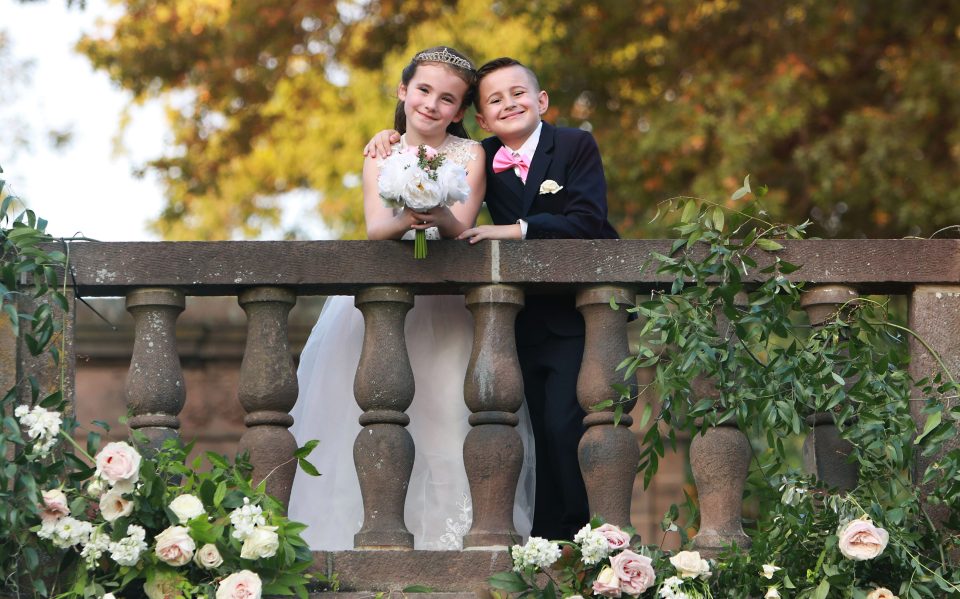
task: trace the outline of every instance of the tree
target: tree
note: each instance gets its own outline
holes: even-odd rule
[[[900,0],[878,8],[872,2],[685,0],[535,0],[502,0],[488,5],[464,0],[298,1],[128,0],[109,37],[83,39],[80,50],[138,98],[167,97],[177,150],[152,162],[167,187],[167,206],[155,226],[168,239],[254,236],[264,223],[276,223],[286,192],[305,188],[317,192],[319,216],[346,238],[363,236],[359,183],[360,147],[374,132],[389,126],[399,71],[417,49],[441,43],[453,45],[479,60],[510,54],[535,67],[551,97],[550,121],[591,129],[601,145],[609,182],[611,218],[625,236],[662,235],[661,224],[650,225],[657,201],[683,194],[711,196],[736,189],[747,172],[779,192],[768,196],[776,216],[794,221],[813,218],[815,234],[834,236],[896,236],[923,233],[960,221],[960,130],[960,55],[954,50],[960,31],[960,5],[946,1]]]

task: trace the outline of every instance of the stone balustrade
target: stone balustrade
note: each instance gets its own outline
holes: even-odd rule
[[[526,295],[573,291],[586,323],[586,347],[577,390],[581,405],[589,412],[579,455],[592,511],[617,524],[629,524],[631,487],[639,455],[628,406],[618,424],[611,408],[592,412],[590,408],[614,396],[610,385],[623,379],[614,369],[627,354],[626,314],[610,308],[611,297],[622,307],[632,305],[634,297],[664,283],[649,265],[651,252],[669,253],[670,241],[566,240],[562,241],[487,242],[472,246],[454,241],[431,243],[430,258],[417,262],[404,242],[231,242],[73,243],[70,267],[79,297],[124,296],[136,325],[136,339],[126,387],[132,427],[145,433],[153,447],[176,434],[185,391],[172,329],[188,295],[236,296],[248,315],[248,335],[239,389],[248,429],[240,444],[250,453],[258,478],[272,472],[269,489],[286,502],[294,472],[289,410],[297,398],[296,379],[286,337],[286,316],[299,295],[353,294],[367,326],[354,388],[365,433],[356,442],[355,453],[366,519],[354,542],[358,551],[328,556],[317,565],[337,570],[347,582],[351,572],[375,571],[381,582],[352,580],[347,587],[396,589],[413,582],[454,591],[510,565],[504,552],[474,558],[476,551],[453,552],[442,572],[411,566],[412,538],[403,521],[403,504],[415,448],[406,427],[413,394],[412,375],[403,342],[403,321],[417,294],[463,294],[477,326],[464,392],[472,428],[464,444],[464,462],[473,497],[474,522],[464,541],[467,548],[503,548],[513,539],[512,505],[522,451],[515,427],[523,395],[512,330],[513,320]],[[910,326],[924,335],[952,368],[960,368],[960,240],[831,240],[786,242],[781,257],[803,267],[789,276],[809,284],[804,304],[815,326],[846,301],[868,292],[910,296]],[[728,542],[749,543],[740,524],[740,498],[749,450],[744,435],[734,427],[717,427],[694,437],[691,458],[702,502],[703,528],[695,543],[709,553]],[[817,415],[804,452],[808,466],[823,479],[842,488],[856,483],[830,415]],[[915,376],[924,376],[935,367],[920,346],[911,367]]]

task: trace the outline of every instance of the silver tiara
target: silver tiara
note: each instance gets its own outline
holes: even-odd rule
[[[437,62],[449,64],[467,70],[473,70],[473,66],[469,61],[450,52],[445,47],[440,51],[424,52],[419,54],[414,58],[414,62]]]

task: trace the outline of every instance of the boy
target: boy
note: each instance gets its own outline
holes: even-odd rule
[[[606,186],[599,150],[592,136],[583,130],[551,126],[540,119],[549,106],[549,98],[530,69],[512,58],[497,58],[478,69],[477,120],[481,127],[495,136],[482,141],[486,156],[486,203],[495,224],[470,228],[457,237],[475,243],[484,239],[619,238],[607,219]],[[576,398],[576,386],[584,345],[584,323],[572,295],[528,295],[516,321],[517,348],[536,445],[536,500],[532,534],[550,539],[571,539],[589,519],[589,509],[577,452],[585,415]],[[388,137],[380,133],[365,151],[388,154]]]

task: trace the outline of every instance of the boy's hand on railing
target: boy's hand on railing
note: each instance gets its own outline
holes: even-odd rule
[[[467,239],[472,245],[484,239],[495,239],[500,240],[515,239],[517,240],[522,239],[522,232],[520,224],[513,224],[511,225],[483,225],[465,230],[456,238],[462,240]]]

